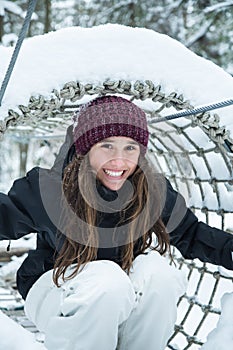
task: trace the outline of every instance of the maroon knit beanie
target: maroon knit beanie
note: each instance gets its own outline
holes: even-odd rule
[[[108,137],[117,136],[123,136],[132,138],[140,145],[142,153],[145,154],[147,147],[149,135],[147,124],[146,116],[143,110],[130,101],[121,97],[107,95],[95,99],[83,106],[81,108],[74,116],[74,126],[73,128],[74,142],[77,154],[84,155],[90,150],[93,145]]]

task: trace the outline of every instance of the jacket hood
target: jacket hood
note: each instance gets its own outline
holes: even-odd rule
[[[76,153],[75,148],[73,136],[73,125],[70,125],[67,129],[65,140],[60,149],[53,165],[51,169],[54,173],[61,174],[61,178],[63,178],[64,172],[65,167],[72,161]]]

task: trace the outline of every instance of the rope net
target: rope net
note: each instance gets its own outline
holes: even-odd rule
[[[207,113],[201,113],[194,116],[149,125],[150,133],[149,151],[148,155],[159,171],[163,173],[171,182],[175,189],[183,194],[187,202],[199,219],[213,226],[232,232],[231,224],[233,211],[233,141],[228,131],[219,125],[219,115]],[[175,93],[165,94],[160,86],[156,86],[150,81],[137,81],[133,83],[124,80],[116,81],[108,80],[99,85],[77,82],[70,82],[64,85],[60,91],[54,89],[49,100],[41,96],[31,98],[27,106],[20,106],[17,111],[9,110],[8,116],[0,123],[0,134],[6,133],[3,144],[8,142],[18,144],[28,144],[30,156],[28,160],[29,167],[33,164],[51,165],[46,163],[48,157],[40,157],[36,151],[41,146],[47,147],[55,157],[56,151],[64,138],[66,127],[70,124],[71,116],[76,109],[89,97],[106,94],[119,94],[130,98],[143,107],[143,102],[149,100],[153,107],[150,111],[144,108],[149,121],[155,118],[161,118],[168,113],[193,108],[182,96]],[[174,332],[168,343],[168,349],[198,349],[204,343],[209,332],[215,327],[221,312],[220,299],[225,292],[232,291],[232,278],[225,269],[209,264],[203,264],[199,260],[189,261],[182,258],[175,248],[173,253],[177,268],[184,270],[189,280],[188,292],[180,299],[178,306],[178,317]],[[4,162],[4,152],[0,155],[2,165]]]

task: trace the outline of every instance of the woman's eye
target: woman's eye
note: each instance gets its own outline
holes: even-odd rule
[[[105,143],[107,144],[102,144],[101,146],[102,148],[111,149],[112,148],[112,144],[109,144]]]
[[[137,149],[134,147],[136,146],[129,145],[128,147],[127,145],[127,150],[130,151]]]

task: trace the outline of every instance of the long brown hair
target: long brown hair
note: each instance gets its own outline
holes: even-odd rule
[[[64,242],[57,256],[54,267],[53,275],[54,283],[59,287],[59,279],[65,280],[70,279],[77,274],[81,266],[83,267],[88,262],[96,260],[99,244],[97,223],[98,209],[99,207],[96,194],[96,179],[90,166],[88,156],[75,156],[74,160],[64,169],[63,187],[65,206],[66,208],[63,213],[64,227],[65,237]],[[166,196],[166,186],[164,178],[154,170],[153,166],[149,162],[144,156],[140,156],[139,161],[139,165],[130,179],[132,184],[133,192],[123,211],[119,224],[123,224],[127,221],[127,240],[122,248],[121,265],[122,269],[129,273],[135,256],[139,255],[149,248],[156,250],[162,255],[168,251],[170,253],[169,235],[167,233],[161,218],[161,214]],[[73,215],[67,215],[67,208],[72,210]],[[72,268],[67,275],[67,270],[72,263]],[[156,235],[156,241],[154,245],[153,236]]]

